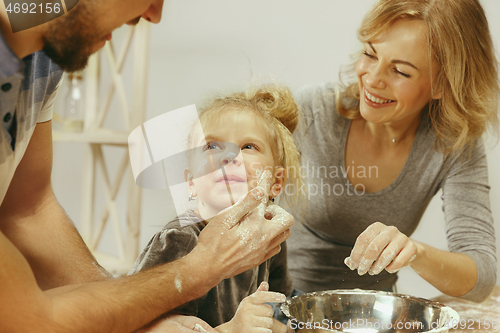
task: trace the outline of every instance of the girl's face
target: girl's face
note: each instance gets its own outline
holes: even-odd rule
[[[372,123],[394,123],[410,121],[418,116],[424,107],[432,98],[436,99],[440,97],[439,93],[431,94],[431,64],[429,60],[429,48],[426,41],[426,30],[423,22],[419,20],[407,20],[403,19],[397,21],[379,38],[371,42],[365,43],[363,53],[356,66],[356,71],[360,92],[360,113],[363,118]]]
[[[255,187],[263,170],[270,170],[273,174],[274,185],[271,190],[273,198],[279,193],[283,179],[282,168],[275,168],[273,155],[266,131],[261,119],[251,111],[233,110],[229,109],[209,116],[216,118],[203,126],[204,136],[198,133],[194,135],[194,146],[201,147],[200,153],[193,157],[191,163],[194,173],[201,168],[210,168],[213,162],[215,166],[215,171],[209,173],[205,172],[204,176],[187,179],[191,192],[199,201],[200,212],[205,212],[204,219],[216,215],[219,211],[232,205],[249,191]]]

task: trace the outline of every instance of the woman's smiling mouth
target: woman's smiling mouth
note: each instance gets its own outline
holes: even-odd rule
[[[396,102],[395,100],[391,100],[385,99],[375,96],[371,94],[364,88],[364,99],[367,104],[372,107],[383,107],[391,105]]]

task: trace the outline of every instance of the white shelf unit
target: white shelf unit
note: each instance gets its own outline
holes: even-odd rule
[[[67,142],[82,143],[85,147],[82,181],[81,225],[80,232],[85,242],[101,265],[115,275],[125,275],[139,254],[140,219],[141,211],[141,189],[135,184],[130,167],[128,148],[128,135],[135,128],[143,124],[145,119],[150,26],[144,19],[135,26],[126,26],[125,37],[118,54],[115,53],[114,40],[107,42],[104,49],[92,56],[84,72],[85,92],[85,105],[84,130],[80,133],[53,131],[53,142]],[[123,156],[112,182],[105,162],[103,150],[103,146],[123,147]],[[103,128],[112,100],[116,96],[125,128],[119,130]],[[107,223],[111,223],[117,249],[118,256],[110,255],[98,250]],[[124,63],[128,57],[132,57],[132,74],[133,90],[131,94],[126,91],[123,77]],[[126,191],[126,221],[120,221],[116,200],[119,191]],[[104,208],[101,212],[97,212],[96,193],[99,189],[103,189],[105,201]],[[105,94],[101,95],[104,81],[104,74],[101,70],[102,66],[108,66],[110,75],[107,79],[109,83]],[[97,167],[102,173],[102,181],[98,189]],[[103,51],[107,61],[101,61]],[[119,186],[127,182],[127,186]],[[94,216],[100,216],[96,221]]]

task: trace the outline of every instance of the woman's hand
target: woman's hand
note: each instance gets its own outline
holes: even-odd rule
[[[344,262],[351,270],[358,269],[358,274],[363,275],[368,272],[371,275],[376,275],[385,269],[390,273],[394,273],[403,267],[408,265],[416,258],[417,250],[417,246],[412,240],[402,233],[395,226],[387,226],[379,222],[375,222],[359,235],[349,257],[346,258]]]
[[[268,291],[269,286],[267,282],[262,282],[256,292],[242,300],[233,318],[228,322],[215,328],[222,333],[272,333],[273,322],[273,310],[271,306],[266,304],[268,302],[283,302],[286,300],[286,296],[282,294]]]
[[[207,333],[216,333],[218,332],[205,322],[199,318],[191,316],[177,315],[172,315],[162,320],[161,320],[146,328],[136,331],[136,333],[200,333],[198,332]]]

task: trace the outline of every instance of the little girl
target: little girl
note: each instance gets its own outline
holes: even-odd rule
[[[290,91],[282,86],[273,84],[249,89],[246,91],[215,99],[202,109],[199,118],[203,131],[194,131],[189,138],[189,146],[202,148],[192,149],[189,158],[189,166],[183,174],[190,191],[189,200],[197,200],[197,209],[187,211],[169,223],[152,238],[135,263],[129,275],[149,267],[178,259],[186,255],[195,247],[200,233],[206,225],[208,220],[222,210],[228,207],[256,186],[263,172],[272,172],[272,178],[268,199],[262,205],[269,205],[287,185],[286,194],[295,193],[285,198],[290,207],[298,202],[302,180],[298,171],[300,167],[300,156],[290,134],[297,128],[299,111]],[[243,332],[252,327],[272,328],[273,332],[284,332],[286,326],[272,319],[272,309],[266,303],[270,300],[268,289],[289,296],[292,291],[292,282],[288,273],[286,244],[282,243],[282,251],[259,266],[221,282],[204,296],[175,309],[173,313],[199,317],[220,332]],[[198,172],[212,165],[211,172]],[[256,244],[249,239],[249,246]]]

